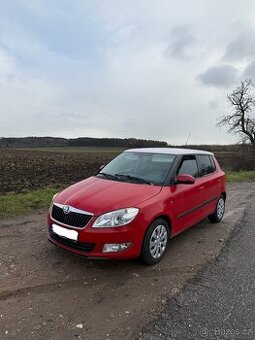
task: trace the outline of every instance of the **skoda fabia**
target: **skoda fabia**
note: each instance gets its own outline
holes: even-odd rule
[[[165,253],[171,238],[207,217],[212,222],[220,222],[224,216],[226,195],[225,182],[225,176],[213,154],[205,151],[173,148],[144,148],[126,150],[107,164],[95,175],[69,187],[53,197],[48,216],[48,239],[54,244],[69,251],[88,257],[114,259],[125,259],[141,257],[144,263],[151,265],[159,262]]]

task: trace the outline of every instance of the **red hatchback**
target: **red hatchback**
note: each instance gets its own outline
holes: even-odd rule
[[[206,151],[171,148],[144,148],[127,150],[120,154],[100,170],[96,175],[71,186],[54,196],[48,215],[49,239],[52,243],[62,248],[87,257],[117,259],[127,259],[141,256],[145,264],[154,264],[160,261],[168,245],[170,238],[176,235],[207,217],[213,222],[220,222],[224,216],[226,198],[225,175],[212,153]]]

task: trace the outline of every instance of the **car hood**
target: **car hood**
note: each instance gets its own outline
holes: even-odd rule
[[[54,199],[54,203],[58,203],[72,206],[73,207],[90,212],[97,216],[109,211],[117,210],[122,208],[135,207],[140,203],[156,195],[160,192],[162,187],[149,185],[115,181],[95,177],[91,177],[69,187],[58,194]]]

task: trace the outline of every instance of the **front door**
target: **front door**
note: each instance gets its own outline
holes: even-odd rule
[[[173,221],[173,228],[172,232],[174,236],[175,235],[194,224],[201,220],[204,216],[203,208],[204,190],[203,179],[199,177],[199,171],[197,161],[195,156],[183,156],[181,163],[177,171],[176,176],[180,174],[187,174],[192,175],[195,179],[195,184],[177,184],[170,187],[171,192],[171,196],[170,207],[172,215]]]

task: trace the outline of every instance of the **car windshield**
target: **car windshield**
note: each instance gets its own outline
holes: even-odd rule
[[[172,166],[175,156],[170,154],[164,154],[133,152],[123,152],[104,167],[97,175],[97,176],[112,180],[124,181],[133,182],[141,184],[163,185],[170,170]]]

